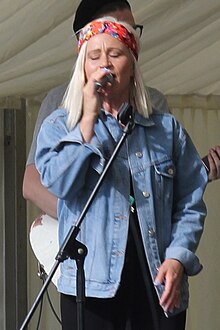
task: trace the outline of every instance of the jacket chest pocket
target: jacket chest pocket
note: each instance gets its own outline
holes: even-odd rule
[[[175,174],[175,167],[173,162],[170,158],[170,160],[162,161],[164,162],[154,164],[155,187],[155,191],[157,198],[162,198],[166,199],[172,197],[173,185],[173,181]]]

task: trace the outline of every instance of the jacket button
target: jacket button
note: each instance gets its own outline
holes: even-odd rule
[[[174,170],[171,168],[168,169],[168,174],[171,175],[175,174],[174,173]]]
[[[141,158],[143,156],[142,152],[137,152],[135,153],[136,157]]]
[[[149,198],[150,197],[150,193],[148,192],[143,192],[143,196],[146,198]]]
[[[155,232],[153,228],[149,228],[148,233],[150,237],[153,237],[155,234]]]

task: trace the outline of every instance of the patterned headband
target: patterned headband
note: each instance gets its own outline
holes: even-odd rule
[[[79,36],[78,45],[78,52],[80,52],[80,50],[85,41],[87,41],[93,36],[104,33],[114,37],[126,45],[132,52],[137,60],[138,58],[138,48],[137,43],[133,34],[127,30],[124,26],[118,23],[109,21],[103,21],[105,22],[97,21],[93,21],[86,25],[81,31]]]

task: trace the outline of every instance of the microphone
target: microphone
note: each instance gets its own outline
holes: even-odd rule
[[[95,82],[95,87],[97,92],[100,88],[102,88],[108,83],[112,83],[114,78],[112,74],[110,73],[106,75],[102,78],[101,82]]]

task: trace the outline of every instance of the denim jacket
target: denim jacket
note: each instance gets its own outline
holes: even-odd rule
[[[131,134],[127,137],[94,199],[82,223],[77,239],[87,246],[89,252],[85,260],[86,296],[107,298],[115,295],[120,283],[120,278],[124,262],[128,230],[130,208],[129,204],[130,182],[132,182],[139,223],[146,256],[153,282],[157,274],[157,269],[166,258],[173,258],[179,260],[184,267],[181,290],[181,307],[173,311],[174,314],[186,309],[188,304],[188,284],[187,277],[199,273],[202,267],[195,253],[203,230],[206,208],[202,198],[207,181],[207,173],[194,146],[186,132],[171,114],[154,113],[148,118],[144,118],[135,111],[135,127]],[[112,115],[101,111],[94,128],[95,133],[90,143],[84,143],[80,130],[79,125],[70,131],[66,127],[67,114],[64,109],[59,109],[51,114],[43,123],[38,137],[36,157],[36,165],[40,173],[43,185],[47,187],[49,191],[58,197],[59,242],[62,243],[71,226],[76,223],[96,183],[122,135],[122,129],[118,122]],[[61,274],[58,284],[58,290],[66,294],[76,295],[76,266],[74,260],[68,259],[61,264]],[[163,285],[155,287],[157,293],[160,297],[164,289]]]

